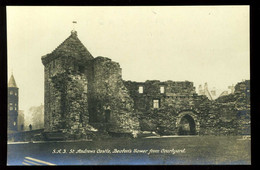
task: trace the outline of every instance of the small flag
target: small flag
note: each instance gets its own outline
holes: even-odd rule
[[[73,23],[77,23],[77,21],[73,21]]]

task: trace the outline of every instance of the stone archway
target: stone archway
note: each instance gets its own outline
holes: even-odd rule
[[[180,135],[197,135],[199,134],[200,126],[199,121],[198,123],[197,115],[196,115],[191,111],[182,111],[184,112],[180,112],[180,113],[177,117],[176,122],[177,134]]]

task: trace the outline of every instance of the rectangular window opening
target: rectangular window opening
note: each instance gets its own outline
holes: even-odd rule
[[[165,91],[164,86],[161,86],[160,89],[160,93],[164,93]]]
[[[139,93],[143,93],[143,86],[139,86]]]
[[[158,99],[154,99],[153,102],[153,108],[159,108],[159,100]]]

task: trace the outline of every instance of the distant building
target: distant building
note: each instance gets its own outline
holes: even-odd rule
[[[220,97],[225,96],[229,94],[228,91],[224,91],[218,96]]]
[[[199,85],[199,90],[198,94],[201,95],[206,95],[207,96],[209,100],[213,100],[213,98],[211,92],[209,91],[207,81],[204,85],[204,89],[203,90],[202,85]],[[215,96],[214,94],[213,96]]]
[[[198,94],[201,95],[205,95],[204,88],[203,90],[202,85],[199,85],[199,89]]]
[[[224,96],[229,94],[233,94],[235,90],[235,86],[234,85],[228,86],[228,89],[230,90],[223,90],[225,91],[218,89],[217,90],[214,86],[211,90],[209,90],[208,85],[206,82],[204,85],[204,88],[202,88],[202,85],[199,85],[198,90],[198,94],[201,95],[205,95],[207,96],[209,100],[214,100],[218,98],[219,97]]]
[[[8,119],[8,132],[10,133],[18,131],[18,120],[19,100],[18,102],[19,96],[19,89],[16,84],[13,74],[12,74],[9,80],[8,85]]]
[[[213,89],[210,91],[213,98],[215,98],[217,96],[216,89],[214,86]]]

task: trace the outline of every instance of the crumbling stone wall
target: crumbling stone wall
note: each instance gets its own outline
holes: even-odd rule
[[[240,82],[235,86],[235,92],[232,94],[227,95],[221,97],[216,100],[217,106],[219,109],[222,117],[220,119],[220,124],[218,125],[220,130],[219,132],[222,134],[231,134],[246,135],[251,133],[250,130],[250,123],[251,125],[250,116],[250,82],[251,81],[247,80],[246,81]],[[214,104],[213,107],[215,106]]]
[[[86,135],[87,131],[92,128],[90,124],[99,129],[111,132],[122,133],[128,133],[140,130],[138,129],[156,131],[161,134],[179,134],[179,122],[182,118],[184,111],[192,117],[196,126],[196,134],[203,135],[225,135],[248,134],[250,130],[250,102],[249,83],[237,83],[234,94],[221,97],[214,101],[210,101],[205,95],[197,95],[193,83],[187,81],[181,82],[165,81],[167,82],[153,81],[140,82],[122,81],[121,69],[118,63],[111,61],[111,59],[103,57],[99,57],[84,63],[85,67],[72,57],[63,57],[49,63],[45,66],[45,97],[46,103],[45,130],[62,130],[70,134],[77,134]],[[153,108],[153,99],[159,100],[160,108]],[[139,85],[143,87],[143,93],[138,92]],[[106,120],[106,112],[110,113],[109,120]],[[160,87],[164,87],[164,93],[160,92]]]
[[[214,101],[209,100],[205,95],[199,95],[196,93],[192,82],[175,82],[169,81],[165,82],[155,81],[138,82],[124,81],[125,85],[129,89],[131,96],[134,100],[134,107],[139,115],[140,126],[142,130],[157,131],[162,134],[178,134],[178,123],[185,114],[191,116],[195,123],[196,127],[196,134],[203,135],[235,135],[249,132],[250,130],[250,115],[249,84],[247,81],[244,83],[237,83],[235,93],[227,96],[224,96]],[[160,107],[155,109],[153,106],[153,99],[159,99],[160,103]],[[165,86],[165,93],[160,93],[160,86]],[[138,93],[138,87],[143,86],[143,93]]]
[[[143,83],[137,82],[125,81],[125,86],[129,89],[131,97],[134,99],[135,109],[139,115],[140,121],[140,125],[142,130],[153,130],[157,131],[162,134],[178,134],[178,127],[176,124],[177,118],[178,120],[178,115],[185,111],[195,112],[195,100],[194,100],[197,96],[192,82],[185,81],[183,82],[178,82],[168,81],[164,82],[156,81],[147,81]],[[153,108],[153,100],[159,100],[159,108]],[[143,93],[139,93],[138,89],[141,85],[143,88]],[[159,92],[161,87],[164,87],[164,93]],[[195,124],[198,124],[199,120],[195,119]],[[199,128],[196,130],[199,131]]]
[[[235,93],[227,96],[220,97],[219,99],[211,101],[204,95],[198,95],[192,82],[186,81],[179,82],[169,81],[161,82],[156,80],[152,81],[140,82],[123,81],[119,64],[106,57],[93,57],[84,46],[77,37],[77,33],[73,30],[71,35],[51,53],[42,57],[42,61],[44,65],[45,81],[44,113],[45,131],[63,131],[70,135],[77,135],[80,137],[86,137],[88,132],[96,128],[100,131],[119,133],[133,133],[134,131],[145,130],[156,131],[161,134],[178,134],[181,125],[182,119],[186,118],[194,127],[194,133],[201,135],[220,135],[241,134],[250,133],[250,92],[249,81],[238,83],[235,88]],[[139,86],[143,86],[143,93],[138,92]],[[160,91],[161,87],[165,90]]]
[[[91,98],[91,104],[93,108],[94,118],[91,120],[96,123],[106,123],[107,131],[114,132],[131,132],[139,129],[139,123],[133,108],[134,104],[133,103],[133,99],[131,98],[127,89],[124,85],[122,80],[121,69],[118,63],[111,61],[111,59],[103,57],[96,57],[93,62],[93,72],[94,80],[92,86],[93,86]],[[105,120],[107,111],[110,113],[109,120]]]
[[[88,122],[88,114],[87,91],[87,86],[86,75],[79,71],[77,62],[74,58],[70,57],[62,57],[55,60],[45,65],[45,131],[52,131],[61,130],[73,134],[80,131],[84,131],[83,129]]]

